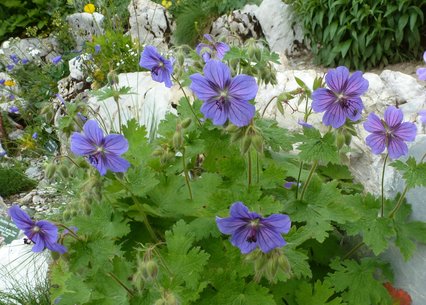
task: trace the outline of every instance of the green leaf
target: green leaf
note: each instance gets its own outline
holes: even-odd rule
[[[340,160],[337,148],[335,145],[335,139],[332,133],[326,133],[323,138],[320,133],[317,129],[311,128],[304,128],[304,137],[301,138],[302,144],[297,147],[300,151],[299,157],[304,161],[310,162],[314,161],[318,161],[325,164],[329,162],[332,163],[339,163]]]
[[[336,292],[335,292],[330,283],[326,282],[322,283],[318,279],[313,286],[309,283],[301,282],[296,292],[296,299],[299,305],[341,305],[345,304],[340,297],[335,297]]]
[[[377,280],[376,275],[378,270],[387,271],[388,267],[385,263],[379,262],[373,259],[368,258],[364,258],[359,263],[352,260],[348,260],[340,261],[336,259],[330,265],[334,272],[328,274],[326,281],[330,282],[332,286],[337,292],[341,292],[343,300],[349,305],[372,304],[390,304],[391,299],[389,294],[382,284],[390,279]]]
[[[291,151],[293,142],[292,137],[288,131],[282,128],[280,128],[275,120],[263,119],[257,119],[256,122],[256,126],[259,127],[264,138],[267,146],[268,146],[274,151],[278,151],[282,150],[287,151]]]
[[[409,157],[405,163],[399,160],[394,161],[394,162],[390,164],[401,172],[408,188],[413,188],[417,186],[426,186],[426,161],[418,164],[417,163],[414,157]]]

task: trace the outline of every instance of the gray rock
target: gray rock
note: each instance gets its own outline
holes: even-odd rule
[[[76,50],[82,50],[83,46],[86,41],[92,41],[93,36],[98,36],[104,33],[103,25],[104,17],[102,14],[96,13],[90,14],[85,12],[83,13],[77,13],[67,16],[67,21],[70,27],[75,39],[76,43]]]
[[[304,47],[303,42],[303,30],[300,24],[297,23],[295,16],[290,5],[286,4],[281,0],[263,0],[258,10],[255,11],[255,15],[259,21],[261,27],[264,35],[272,51],[280,52],[284,52],[288,55],[295,53],[300,47]]]
[[[175,26],[171,16],[164,7],[149,0],[132,0],[129,5],[128,8],[130,15],[129,21],[130,27],[130,34],[133,40],[139,41],[143,44],[148,44],[156,46],[162,49],[167,49],[169,44],[172,43],[171,39],[171,35],[174,30]]]
[[[44,200],[41,196],[38,195],[34,195],[36,196],[33,196],[32,201],[32,203],[36,205],[40,205],[44,203],[45,202],[45,198]]]

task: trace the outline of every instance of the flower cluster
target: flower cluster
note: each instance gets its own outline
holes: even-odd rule
[[[30,218],[28,214],[23,211],[19,206],[13,205],[8,211],[9,215],[18,228],[22,230],[25,234],[34,244],[32,251],[35,252],[40,252],[47,248],[52,251],[61,253],[62,254],[68,250],[64,246],[57,243],[58,239],[58,228],[53,224],[45,220],[35,221]]]
[[[281,234],[290,232],[291,222],[288,215],[280,214],[273,214],[266,218],[254,212],[250,212],[246,206],[241,202],[235,202],[230,209],[230,215],[232,216],[226,218],[216,217],[216,222],[219,229],[223,234],[232,235],[231,242],[234,246],[240,248],[242,254],[247,254],[259,247],[263,253],[267,253],[276,248],[283,247],[286,243]]]
[[[119,156],[128,150],[128,143],[123,135],[115,134],[111,134],[104,136],[103,131],[95,120],[88,120],[83,127],[83,133],[79,133],[75,132],[71,137],[71,150],[75,155],[85,156],[90,164],[98,170],[101,175],[105,175],[108,169],[114,172],[126,172],[130,165],[128,161]]]

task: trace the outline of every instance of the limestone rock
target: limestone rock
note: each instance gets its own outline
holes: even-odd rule
[[[263,0],[259,7],[255,12],[256,17],[259,22],[265,37],[272,51],[280,52],[284,52],[289,55],[295,53],[299,48],[303,47],[303,31],[301,25],[297,23],[295,16],[290,5],[286,4],[281,0]]]
[[[83,46],[86,41],[92,41],[93,36],[98,36],[104,33],[103,25],[104,15],[97,13],[90,14],[85,12],[83,13],[77,13],[67,16],[67,21],[70,26],[76,42],[76,50],[82,50]]]
[[[148,44],[156,46],[166,50],[171,42],[171,34],[174,30],[175,26],[171,16],[164,7],[149,0],[132,0],[129,5],[128,8],[130,15],[129,23],[130,25],[130,34],[133,40],[139,41],[144,44]]]

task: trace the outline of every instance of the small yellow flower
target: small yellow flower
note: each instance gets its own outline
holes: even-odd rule
[[[5,86],[9,86],[10,87],[15,86],[16,83],[12,80],[6,80],[4,83]]]
[[[91,3],[87,4],[84,7],[84,12],[91,14],[93,14],[95,11],[95,5]]]
[[[169,9],[172,5],[172,1],[162,0],[162,6],[166,8],[164,9]]]

